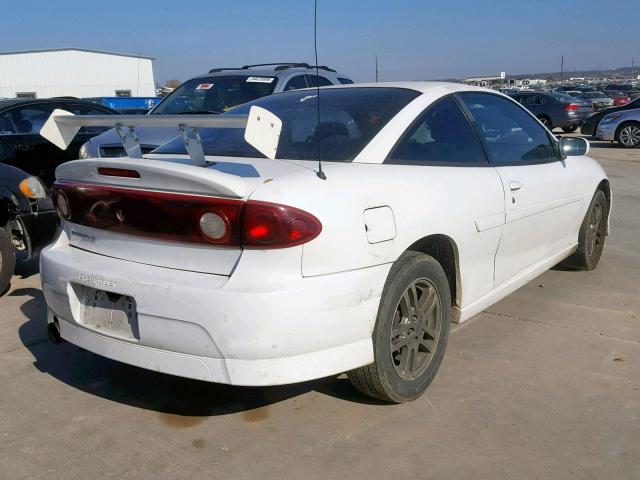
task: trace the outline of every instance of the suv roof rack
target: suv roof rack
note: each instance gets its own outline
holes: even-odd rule
[[[239,68],[238,67],[222,68],[216,68],[209,71],[210,74],[228,70],[247,70],[251,68],[262,67],[266,67],[270,66],[275,67],[274,70],[277,71],[285,70],[291,68],[298,68],[313,69],[317,68],[321,70],[332,72],[336,72],[336,70],[332,69],[327,66],[321,66],[309,65],[308,63],[298,62],[276,62],[272,63],[265,63],[259,64],[245,65]]]
[[[216,68],[209,70],[209,72],[210,74],[228,70],[241,70],[244,68],[230,67],[226,68],[222,67],[224,68]]]

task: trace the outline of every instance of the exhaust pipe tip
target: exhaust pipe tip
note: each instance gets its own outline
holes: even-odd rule
[[[60,334],[60,329],[58,319],[54,317],[52,322],[48,324],[47,333],[48,333],[48,337],[51,343],[55,344],[59,344],[63,342],[63,340]]]

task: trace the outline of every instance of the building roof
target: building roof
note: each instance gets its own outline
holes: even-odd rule
[[[0,52],[0,55],[18,55],[22,54],[43,53],[53,52],[74,51],[84,52],[127,57],[144,59],[151,60],[155,60],[155,58],[153,57],[131,54],[120,53],[116,52],[104,51],[87,49],[79,48],[57,48],[53,49],[42,49],[30,50],[16,51]]]

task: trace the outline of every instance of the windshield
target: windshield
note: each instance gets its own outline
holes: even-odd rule
[[[169,114],[222,113],[236,106],[272,94],[277,82],[275,77],[236,75],[216,76],[199,78],[190,80],[181,85],[154,109],[150,114]]]
[[[302,90],[272,95],[241,106],[229,111],[230,114],[248,114],[251,106],[256,105],[269,110],[283,121],[276,159],[318,160],[318,152],[321,159],[327,161],[351,161],[386,124],[405,106],[420,94],[413,90],[394,88],[329,88],[321,90],[320,101],[321,118],[319,125],[317,119],[317,94],[315,90]],[[265,157],[244,140],[244,129],[211,128],[200,131],[205,156]],[[180,136],[156,149],[154,153],[186,154],[184,144]]]

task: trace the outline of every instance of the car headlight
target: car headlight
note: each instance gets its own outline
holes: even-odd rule
[[[603,118],[602,123],[609,123],[613,122],[618,119],[623,115],[621,114],[609,114]]]
[[[28,177],[20,182],[19,187],[20,191],[27,197],[33,199],[44,199],[47,195],[46,190],[44,186],[38,178],[34,177]]]
[[[87,141],[80,147],[79,152],[79,159],[89,159],[94,157],[91,153],[90,146],[90,141]]]

